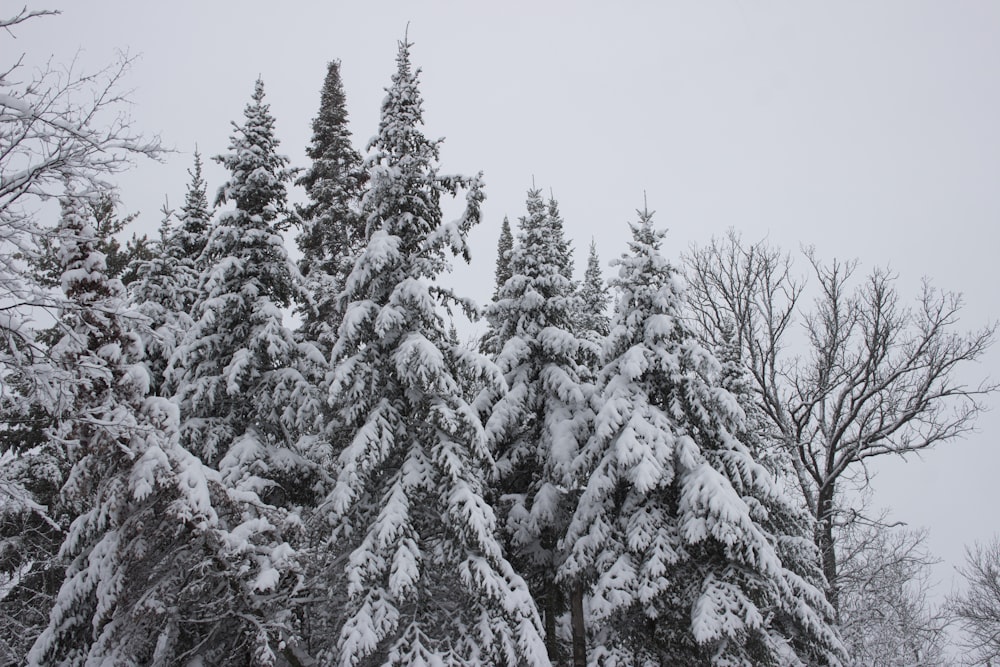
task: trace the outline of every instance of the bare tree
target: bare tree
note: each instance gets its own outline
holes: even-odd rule
[[[987,381],[966,385],[959,372],[982,356],[994,341],[995,324],[972,332],[956,331],[962,304],[960,295],[938,290],[925,280],[914,307],[903,306],[892,274],[880,268],[855,281],[857,262],[821,262],[811,250],[805,251],[816,297],[808,304],[804,298],[807,279],[795,277],[791,256],[762,242],[747,244],[732,230],[725,238],[691,250],[684,258],[693,320],[708,344],[720,345],[727,327],[734,329],[745,364],[753,380],[754,391],[782,444],[791,454],[802,495],[817,523],[816,536],[832,604],[838,608],[839,570],[836,543],[839,492],[846,481],[859,475],[866,486],[865,465],[870,459],[888,454],[907,455],[968,434],[984,407],[983,399],[998,386]]]
[[[929,599],[932,586],[931,569],[939,561],[930,554],[926,545],[927,530],[910,529],[899,523],[887,524],[884,512],[875,520],[850,521],[840,534],[838,549],[842,557],[840,571],[838,575],[841,633],[849,653],[856,664],[868,667],[933,667],[947,664],[945,654],[947,615],[932,606]]]
[[[989,543],[966,548],[966,563],[956,569],[967,583],[964,591],[952,595],[948,601],[948,609],[964,634],[960,644],[969,651],[967,658],[970,664],[1000,665],[1000,538],[994,537]]]
[[[9,393],[8,371],[36,360],[41,352],[27,327],[31,309],[51,307],[46,293],[26,277],[21,258],[32,254],[36,237],[42,232],[36,218],[40,202],[60,196],[66,182],[73,181],[79,194],[110,192],[109,176],[126,169],[137,156],[156,158],[163,152],[158,138],[146,139],[134,127],[129,113],[130,103],[122,82],[134,59],[125,53],[104,69],[94,72],[80,72],[75,61],[64,68],[51,63],[36,71],[27,73],[24,54],[5,64],[0,63],[0,396]],[[0,38],[12,38],[12,28],[25,22],[59,12],[23,9],[12,17],[0,19]],[[16,53],[8,44],[3,53]]]

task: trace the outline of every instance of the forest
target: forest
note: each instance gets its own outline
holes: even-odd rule
[[[844,497],[865,492],[869,461],[927,450],[970,433],[998,385],[987,377],[970,385],[966,374],[994,343],[996,326],[964,330],[961,297],[925,281],[918,295],[902,294],[893,273],[745,239],[736,229],[678,254],[646,201],[634,213],[627,245],[606,280],[593,242],[580,272],[558,201],[533,183],[515,220],[504,219],[497,245],[493,298],[481,307],[444,279],[456,262],[473,262],[468,235],[482,220],[483,174],[451,175],[440,170],[441,141],[425,137],[420,74],[404,36],[381,105],[377,134],[362,151],[349,131],[340,61],[329,62],[303,169],[282,155],[263,80],[258,79],[221,156],[195,154],[180,208],[164,208],[158,235],[123,240],[132,216],[120,214],[114,180],[137,159],[158,159],[166,149],[120,116],[128,56],[99,72],[68,78],[55,69],[31,73],[5,52],[0,93],[0,663],[14,665],[352,666],[359,665],[913,665],[951,665],[950,633],[959,632],[962,657],[975,665],[1000,659],[1000,543],[970,547],[964,574],[970,585],[938,606],[927,597],[928,553],[922,531],[894,525],[878,512],[858,513]],[[50,12],[24,10],[0,21],[7,35]],[[203,158],[223,165],[229,180],[209,186]],[[464,341],[455,323],[484,322],[484,335]]]

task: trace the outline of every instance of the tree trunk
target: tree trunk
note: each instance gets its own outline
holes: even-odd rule
[[[545,640],[548,656],[550,661],[553,665],[557,664],[559,657],[557,633],[556,632],[556,619],[558,606],[557,601],[557,587],[555,583],[550,581],[546,586],[546,598],[544,602],[544,622]]]
[[[570,602],[572,635],[573,667],[586,667],[587,663],[586,646],[586,631],[583,604],[584,593],[582,583],[576,583],[570,594]]]
[[[838,568],[833,532],[834,520],[834,486],[831,482],[820,488],[817,495],[817,538],[816,542],[820,552],[822,568],[828,587],[827,598],[834,610],[835,620],[839,621],[839,601],[837,576]]]

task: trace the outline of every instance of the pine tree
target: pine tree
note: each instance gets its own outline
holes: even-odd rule
[[[321,94],[320,109],[312,125],[313,133],[311,145],[305,150],[313,165],[298,179],[297,184],[305,187],[310,203],[298,208],[303,228],[296,241],[303,255],[299,265],[312,301],[311,306],[302,308],[302,334],[306,340],[316,341],[323,353],[328,353],[333,343],[340,318],[338,299],[355,259],[365,243],[365,223],[357,205],[368,174],[362,168],[361,155],[352,147],[338,60],[329,63]]]
[[[310,363],[323,363],[313,347],[295,342],[280,313],[302,294],[297,272],[286,253],[280,231],[290,226],[286,186],[292,175],[285,157],[277,154],[274,121],[264,100],[263,83],[258,79],[252,100],[245,109],[245,125],[235,127],[228,154],[216,158],[230,170],[230,180],[219,189],[218,203],[232,202],[234,209],[221,213],[202,254],[208,265],[200,278],[199,293],[192,309],[193,326],[173,354],[168,375],[175,386],[183,417],[182,431],[186,446],[234,483],[260,493],[280,504],[304,500],[312,494],[309,479],[317,472],[298,452],[299,437],[314,430],[318,405],[313,387],[303,377],[302,368]]]
[[[245,535],[268,527],[252,519],[231,531],[223,529],[216,505],[237,521],[251,510],[245,499],[226,496],[218,476],[179,446],[176,407],[166,399],[145,396],[148,386],[140,338],[131,328],[121,282],[109,277],[97,234],[83,212],[83,202],[70,191],[64,201],[59,233],[62,286],[67,298],[57,326],[63,335],[50,351],[54,362],[77,373],[74,383],[67,386],[72,398],[50,433],[50,442],[71,466],[58,499],[59,510],[73,515],[59,555],[68,563],[46,627],[27,656],[28,665],[141,664],[180,664],[199,655],[218,665],[274,664],[267,633],[281,627],[284,612],[261,602],[277,583],[274,567],[281,567],[289,550],[279,543],[275,548],[252,548]]]
[[[316,388],[304,377],[303,368],[324,361],[314,347],[295,341],[281,314],[301,292],[296,269],[288,257],[279,231],[290,226],[291,216],[286,205],[286,185],[292,175],[285,158],[277,153],[274,120],[264,99],[263,82],[257,81],[251,102],[244,109],[245,124],[235,125],[229,152],[217,158],[230,172],[230,179],[220,188],[217,201],[234,205],[219,215],[200,258],[206,263],[192,312],[194,323],[174,353],[166,373],[181,411],[181,442],[219,474],[228,491],[255,500],[243,519],[257,521],[260,529],[247,538],[253,549],[277,549],[300,540],[298,507],[315,503],[323,475],[315,460],[320,456],[310,449],[320,407]],[[275,587],[267,600],[288,607],[300,574],[291,555],[273,570]],[[273,647],[279,637],[269,630],[265,641]]]
[[[573,281],[574,266],[572,246],[565,234],[564,222],[559,211],[558,203],[550,192],[550,197],[547,203],[547,207],[549,219],[549,228],[553,236],[553,242],[558,249],[560,273],[568,280]]]
[[[484,391],[479,400],[480,409],[489,412],[486,429],[500,471],[496,496],[500,501],[503,535],[514,565],[527,579],[535,597],[544,611],[549,657],[558,661],[562,653],[555,634],[557,616],[564,612],[565,598],[554,579],[562,556],[556,546],[568,522],[573,506],[571,464],[589,429],[591,386],[587,381],[588,365],[597,352],[596,345],[575,336],[575,321],[582,304],[566,273],[566,245],[560,241],[558,217],[547,211],[538,189],[528,190],[526,217],[521,218],[518,241],[511,255],[511,276],[487,311],[495,340],[501,345],[497,361],[509,387],[506,392]]]
[[[195,267],[200,267],[199,259],[205,247],[209,235],[211,220],[211,211],[208,204],[207,193],[207,185],[203,177],[203,167],[200,151],[195,147],[193,169],[188,171],[190,179],[179,219],[180,225],[176,231],[176,235],[181,257],[188,263]],[[188,303],[194,303],[192,298]]]
[[[495,516],[483,496],[492,462],[481,425],[464,392],[462,378],[477,378],[500,389],[502,381],[491,363],[451,340],[440,308],[469,305],[436,281],[454,254],[469,260],[466,234],[478,220],[482,195],[480,179],[438,175],[439,145],[422,135],[422,101],[418,88],[419,70],[412,69],[409,42],[400,43],[396,70],[382,108],[380,125],[368,159],[370,179],[364,201],[370,238],[346,285],[347,307],[333,353],[335,361],[330,399],[339,419],[349,431],[349,445],[339,454],[337,484],[324,505],[334,528],[330,539],[327,588],[334,596],[345,589],[347,597],[335,647],[322,654],[327,665],[547,664],[538,616],[526,586],[505,559],[495,535]],[[466,209],[460,220],[443,224],[440,200],[464,188]]]
[[[609,289],[603,278],[595,242],[592,238],[590,246],[587,266],[583,281],[580,287],[580,295],[582,303],[582,309],[578,328],[582,335],[599,343],[610,333],[610,319],[607,313],[608,306],[610,302]]]
[[[511,266],[511,254],[513,250],[514,242],[508,218],[505,216],[502,223],[501,230],[497,245],[497,256],[495,274],[495,287],[493,295],[493,300],[497,299],[504,285],[512,275]]]
[[[208,238],[210,219],[200,153],[195,149],[193,170],[188,171],[191,178],[176,225],[174,221],[174,213],[165,203],[156,251],[152,257],[138,263],[135,269],[136,279],[129,287],[133,303],[148,320],[140,330],[146,352],[146,365],[150,372],[152,393],[163,396],[172,395],[174,389],[165,382],[166,369],[174,350],[194,323],[191,316],[198,293],[198,287],[205,263],[201,255]]]
[[[755,461],[739,438],[743,416],[731,394],[720,387],[720,364],[686,329],[680,280],[675,270],[659,253],[664,233],[652,227],[652,214],[644,210],[633,229],[632,251],[617,262],[621,270],[614,284],[621,292],[598,383],[600,399],[592,436],[575,464],[578,477],[586,482],[564,542],[569,554],[559,574],[562,580],[588,583],[591,632],[595,645],[589,664],[612,665],[661,664],[752,665],[839,664],[842,648],[829,620],[831,611],[820,588],[784,565],[779,555],[780,517],[768,515],[788,505],[769,472]]]

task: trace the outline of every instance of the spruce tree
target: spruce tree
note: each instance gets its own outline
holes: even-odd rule
[[[179,446],[177,409],[169,400],[147,396],[148,378],[142,360],[141,338],[130,327],[135,318],[126,312],[122,282],[109,277],[97,234],[84,213],[82,200],[71,192],[64,200],[59,235],[62,285],[66,298],[58,324],[62,337],[50,348],[53,361],[77,375],[67,388],[72,398],[49,433],[50,442],[70,467],[58,499],[58,511],[72,515],[60,553],[67,567],[46,626],[27,656],[28,665],[183,664],[198,657],[218,665],[275,664],[275,647],[289,615],[267,602],[290,550],[280,543],[259,548],[247,536],[270,528],[249,515],[254,510],[244,497],[228,495],[216,474]]]
[[[514,242],[509,221],[505,215],[502,223],[501,230],[497,245],[497,256],[495,274],[495,287],[493,295],[495,301],[498,297],[501,290],[506,282],[512,275],[511,266],[511,254],[513,250]]]
[[[410,64],[410,43],[401,42],[396,70],[382,106],[380,125],[367,162],[370,178],[363,202],[370,237],[346,285],[347,307],[335,346],[331,402],[349,434],[349,443],[339,456],[337,484],[324,505],[332,525],[327,589],[335,596],[347,591],[335,644],[321,655],[327,665],[547,664],[538,616],[526,586],[505,559],[497,539],[494,512],[483,497],[492,463],[479,418],[469,404],[463,378],[477,378],[501,391],[502,381],[492,364],[451,339],[441,308],[468,304],[437,281],[454,254],[468,260],[467,233],[478,220],[482,191],[479,179],[438,174],[439,142],[426,139],[422,132],[422,101],[418,88],[418,73]],[[465,190],[465,213],[456,222],[443,223],[440,200]]]
[[[206,463],[222,471],[233,484],[257,492],[277,504],[298,504],[310,499],[317,470],[300,451],[301,437],[315,431],[319,404],[314,387],[302,375],[309,363],[323,363],[312,346],[297,343],[283,321],[281,309],[291,306],[293,298],[303,297],[297,271],[287,255],[280,232],[291,224],[291,214],[286,205],[286,185],[292,175],[287,158],[278,154],[273,119],[264,100],[263,83],[258,79],[252,99],[244,111],[245,123],[235,128],[228,153],[217,158],[230,172],[230,180],[220,188],[217,199],[220,204],[233,203],[233,208],[220,214],[202,254],[205,266],[192,312],[194,323],[172,357],[168,374],[181,408],[184,443]]]
[[[195,149],[194,163],[181,212],[175,221],[174,212],[165,205],[155,253],[152,257],[138,263],[134,270],[137,278],[129,287],[132,300],[138,310],[149,319],[141,329],[146,354],[146,364],[150,371],[153,394],[165,396],[173,395],[174,388],[165,382],[167,366],[175,348],[181,342],[193,323],[191,316],[205,264],[202,254],[209,235],[211,214],[208,207],[205,181],[202,176],[202,163],[200,153]]]
[[[571,516],[574,498],[571,464],[588,432],[592,387],[587,381],[589,365],[598,352],[595,345],[575,335],[575,322],[582,305],[566,272],[567,262],[566,247],[561,238],[559,217],[548,212],[538,189],[528,190],[527,215],[521,219],[518,241],[511,255],[511,275],[486,313],[500,351],[496,360],[509,386],[505,392],[488,389],[479,398],[479,408],[488,413],[487,434],[498,465],[499,477],[495,493],[502,519],[502,533],[514,565],[526,578],[545,616],[546,640],[551,660],[559,660],[563,653],[556,636],[557,617],[565,610],[566,598],[554,579],[563,554],[556,547]]]
[[[552,241],[558,249],[560,273],[568,280],[573,281],[574,266],[572,246],[565,233],[564,222],[559,211],[558,203],[551,191],[547,206],[549,221],[549,229],[553,236]]]
[[[644,210],[632,230],[631,252],[616,263],[621,267],[614,285],[621,292],[598,381],[599,398],[592,436],[576,461],[576,475],[586,483],[564,542],[568,554],[559,578],[588,584],[591,633],[594,643],[589,664],[618,665],[652,664],[773,665],[839,664],[842,650],[821,588],[783,564],[776,544],[783,539],[781,519],[768,513],[788,505],[774,479],[738,438],[743,416],[732,395],[720,386],[720,364],[686,329],[679,275],[660,253],[663,233],[652,226],[652,214]]]
[[[580,286],[580,295],[582,303],[582,308],[578,327],[581,334],[599,343],[610,333],[610,319],[607,312],[610,301],[610,291],[603,277],[597,252],[595,240],[591,240],[587,265],[583,281]]]
[[[313,165],[298,179],[297,184],[305,187],[310,203],[297,209],[303,225],[297,241],[302,254],[299,266],[311,298],[311,305],[301,308],[302,320],[301,332],[305,339],[317,342],[324,353],[328,353],[333,342],[340,318],[338,299],[355,260],[365,241],[364,219],[358,209],[359,198],[367,177],[359,153],[352,147],[339,62],[329,62],[321,94],[320,109],[312,124],[313,133],[311,145],[305,150]]]
[[[295,610],[291,597],[302,576],[292,550],[300,541],[300,508],[314,505],[324,479],[317,461],[322,456],[312,449],[321,406],[315,386],[307,380],[303,370],[324,362],[318,352],[306,343],[298,343],[283,322],[282,310],[302,295],[296,268],[287,255],[280,232],[291,224],[292,216],[286,205],[286,186],[292,175],[285,157],[278,154],[273,119],[264,98],[263,83],[258,80],[250,103],[245,107],[243,125],[235,125],[229,152],[217,158],[230,172],[229,180],[218,191],[217,202],[233,206],[218,216],[200,258],[205,262],[192,312],[193,324],[172,355],[167,374],[181,411],[182,443],[218,473],[228,492],[249,499],[243,521],[256,521],[259,528],[246,538],[252,549],[287,549],[290,555],[270,570],[274,576],[267,602]],[[272,648],[279,642],[278,635],[268,631],[263,641]]]

